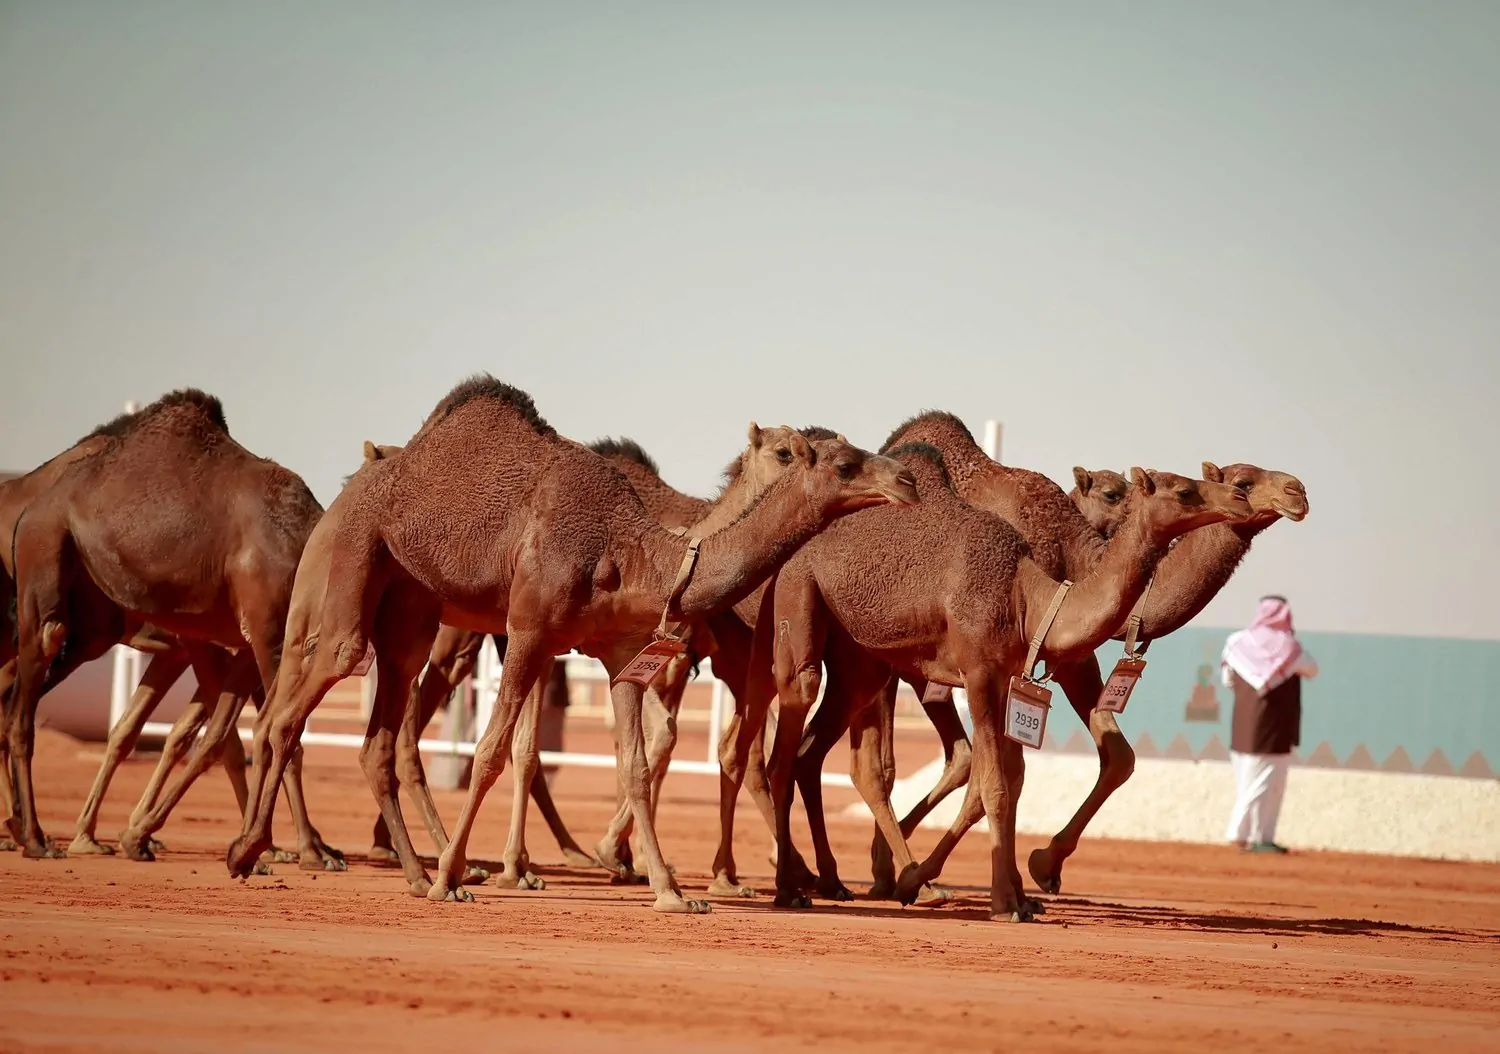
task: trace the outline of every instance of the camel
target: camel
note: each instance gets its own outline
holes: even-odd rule
[[[1108,543],[1054,482],[1042,474],[996,463],[983,453],[962,421],[952,414],[928,410],[897,427],[881,449],[916,441],[933,445],[942,453],[960,498],[999,515],[1016,526],[1039,566],[1052,578],[1083,578],[1098,562]],[[1255,536],[1280,518],[1301,521],[1309,510],[1305,486],[1294,475],[1243,464],[1220,467],[1204,462],[1204,480],[1236,486],[1248,499],[1253,515],[1239,522],[1214,524],[1184,535],[1159,564],[1137,628],[1142,650],[1153,639],[1171,633],[1194,618],[1224,586],[1249,549]],[[1133,771],[1134,754],[1111,712],[1094,710],[1104,682],[1093,655],[1059,665],[1054,676],[1075,712],[1089,729],[1100,758],[1100,775],[1093,790],[1067,825],[1045,847],[1032,853],[1027,868],[1040,889],[1053,894],[1061,890],[1061,871],[1090,820]],[[943,795],[967,782],[969,751],[954,748],[950,737],[963,735],[950,699],[939,699],[925,707],[942,734],[949,762],[936,788],[901,821],[908,835]],[[883,837],[871,843],[877,891],[883,894],[894,889],[894,875]],[[921,698],[927,685],[919,680],[913,684]],[[1122,624],[1112,636],[1118,640],[1126,634]]]
[[[1089,471],[1076,465],[1073,470],[1075,488],[1067,494],[1091,526],[1104,538],[1110,537],[1123,519],[1125,501],[1130,483],[1125,476],[1107,469]]]
[[[713,502],[683,494],[662,480],[654,460],[633,440],[606,438],[590,444],[588,448],[613,462],[623,473],[649,513],[668,529],[685,529],[698,523],[694,533],[705,534],[732,521],[794,461],[790,443],[792,428],[762,428],[752,423],[746,450],[730,465],[721,495]],[[582,851],[561,820],[544,782],[536,780],[535,730],[545,678],[541,678],[521,709],[511,746],[515,788],[510,833],[496,884],[506,888],[543,889],[546,882],[530,870],[524,839],[527,792],[538,804],[569,865],[577,867],[604,866],[621,881],[636,881],[628,839],[633,826],[628,801],[622,796],[616,816],[591,857]],[[676,716],[692,664],[702,645],[685,635],[693,650],[671,663],[655,685],[645,692],[643,722],[651,784],[650,805],[653,819],[676,738]],[[456,684],[472,673],[483,636],[445,626],[439,631],[418,691],[417,729],[424,728]],[[425,783],[420,756],[403,723],[396,745],[397,776],[417,806],[440,853],[449,841]],[[743,622],[742,605],[713,617],[697,633],[712,645],[743,639],[739,652],[747,651],[750,628]],[[760,777],[750,781],[752,793],[764,796],[763,814],[772,815],[764,780],[762,751],[752,748],[747,768]],[[399,861],[383,814],[375,828],[377,858]],[[722,674],[732,693],[743,688],[743,661],[737,667],[730,657],[722,660]],[[803,429],[804,436],[843,440],[827,429]],[[366,462],[385,456],[367,443]],[[495,637],[501,656],[505,654],[505,638]],[[331,508],[324,521],[331,523],[339,513]],[[420,880],[413,885],[413,892],[423,889]]]
[[[954,493],[940,451],[916,442],[888,451],[917,477],[921,503],[911,508],[874,510],[838,521],[809,543],[779,571],[774,589],[774,623],[761,622],[756,639],[774,636],[774,673],[781,709],[769,772],[777,811],[779,860],[776,905],[807,906],[792,868],[789,822],[794,765],[805,718],[817,697],[825,661],[831,687],[836,677],[850,713],[866,711],[895,673],[967,688],[975,725],[976,800],[990,821],[994,863],[991,894],[992,919],[1029,919],[1014,858],[1014,808],[1024,765],[1019,744],[998,734],[1005,718],[1006,685],[1031,669],[1022,662],[1028,638],[1038,642],[1028,663],[1042,657],[1050,666],[1086,655],[1109,637],[1137,601],[1171,540],[1194,528],[1249,516],[1250,506],[1236,489],[1160,472],[1131,471],[1136,485],[1122,526],[1089,576],[1061,589],[1028,557],[1024,540],[1006,520],[965,503]],[[903,901],[940,872],[940,862],[917,868],[889,805],[889,781],[876,735],[860,736],[850,772],[898,861]]]
[[[413,683],[440,622],[508,637],[499,703],[477,751],[469,793],[427,896],[435,901],[472,899],[459,881],[476,810],[501,770],[520,705],[552,658],[575,648],[603,659],[614,684],[620,778],[629,796],[659,912],[699,912],[708,904],[686,900],[664,867],[649,814],[639,684],[618,677],[640,651],[673,623],[690,623],[732,606],[836,516],[873,505],[917,500],[912,480],[895,462],[845,446],[839,457],[819,457],[804,439],[793,441],[808,470],[789,473],[734,525],[701,542],[670,533],[651,518],[623,475],[604,458],[561,437],[542,419],[528,395],[487,375],[464,381],[444,398],[403,451],[368,468],[368,480],[337,530],[318,635],[304,643],[300,673],[277,684],[270,726],[256,729],[251,809],[226,861],[232,874],[243,875],[267,843],[278,778],[307,715],[331,685],[349,673],[372,642],[379,662],[389,657],[400,671],[395,683]]]
[[[16,673],[7,718],[7,733],[20,809],[21,839],[29,856],[63,855],[46,840],[36,816],[30,769],[36,702],[46,690],[120,640],[132,640],[148,624],[176,637],[192,660],[204,695],[218,699],[204,745],[189,761],[187,769],[148,812],[121,836],[122,849],[133,858],[150,859],[150,838],[191,779],[214,762],[244,699],[274,681],[291,578],[304,540],[322,510],[299,476],[247,451],[230,437],[220,401],[194,388],[169,393],[142,410],[118,417],[85,438],[93,451],[70,462],[46,489],[34,494],[13,530],[12,548],[17,607]],[[342,861],[311,827],[298,831],[304,866],[338,867]]]

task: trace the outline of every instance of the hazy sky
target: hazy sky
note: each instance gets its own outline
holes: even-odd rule
[[[1500,407],[1500,4],[746,4],[712,14],[701,4],[49,3],[0,6],[0,467],[31,468],[122,407],[189,384],[220,394],[239,440],[301,472],[326,504],[358,460],[361,440],[405,441],[440,395],[466,374],[483,369],[530,391],[549,420],[576,439],[623,433],[639,439],[678,487],[707,495],[749,422],[829,425],[872,448],[904,417],[927,406],[1005,422],[1004,459],[1070,482],[1071,465],[1156,467],[1197,475],[1200,460],[1253,462],[1298,473],[1311,491],[1311,518],[1271,528],[1203,621],[1243,623],[1260,592],[1287,592],[1304,628],[1500,637]]]

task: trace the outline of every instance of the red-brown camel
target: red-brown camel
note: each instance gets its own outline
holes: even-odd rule
[[[691,533],[702,535],[737,518],[754,498],[796,461],[789,427],[761,428],[752,422],[747,449],[730,464],[721,496],[713,502],[683,494],[663,481],[655,463],[638,444],[628,439],[595,441],[589,448],[614,463],[629,481],[648,513],[670,530],[705,523]],[[545,881],[530,871],[524,842],[525,798],[518,790],[528,787],[571,866],[605,866],[624,882],[636,879],[628,839],[633,825],[624,795],[611,827],[590,857],[579,848],[556,811],[544,782],[537,779],[536,723],[541,702],[541,678],[519,714],[511,748],[516,786],[510,832],[496,884],[509,888],[545,889]],[[691,651],[673,662],[643,697],[643,722],[651,784],[651,810],[654,819],[662,781],[676,741],[676,716],[694,659],[705,656],[705,642],[715,655],[716,673],[734,693],[741,692],[751,630],[744,620],[744,609],[756,600],[754,595],[733,609],[713,616],[686,636]],[[418,726],[423,728],[456,685],[472,671],[483,636],[445,626],[439,633],[421,681]],[[396,747],[399,783],[418,804],[440,853],[448,841],[425,784],[420,757],[403,725]],[[747,759],[747,782],[770,826],[773,817],[763,771],[763,753],[757,740]],[[386,859],[398,859],[383,818],[377,822],[376,841]],[[801,429],[806,438],[844,441],[829,429]],[[745,895],[753,891],[739,887],[726,895]],[[496,636],[497,646],[504,655],[505,638]],[[338,514],[332,508],[325,520]]]
[[[95,431],[100,447],[75,461],[27,505],[12,537],[17,606],[17,665],[7,727],[21,816],[21,839],[29,855],[58,855],[42,834],[35,810],[30,768],[36,702],[47,689],[118,641],[132,639],[147,623],[175,636],[192,659],[205,692],[220,699],[203,748],[189,760],[187,780],[213,762],[243,698],[274,681],[291,578],[304,541],[322,510],[300,478],[275,463],[252,455],[230,437],[219,401],[195,389],[170,393],[141,411],[120,417]],[[174,789],[120,839],[129,856],[150,858],[149,839],[175,801]],[[336,856],[312,830],[300,833],[305,865],[338,866]],[[238,652],[225,662],[225,649]]]
[[[267,841],[278,776],[308,714],[329,687],[352,670],[372,640],[380,662],[388,655],[398,663],[400,685],[414,683],[440,621],[508,637],[499,704],[476,754],[469,794],[428,896],[433,899],[471,899],[458,882],[477,807],[501,770],[520,704],[554,656],[575,648],[602,659],[613,677],[649,641],[664,608],[676,622],[691,622],[731,606],[836,516],[869,505],[916,499],[910,478],[892,461],[872,455],[819,460],[812,472],[788,475],[734,526],[702,542],[693,571],[690,542],[655,523],[620,472],[591,451],[561,437],[539,417],[528,395],[487,376],[459,384],[401,453],[369,468],[370,480],[339,526],[317,638],[303,643],[306,657],[299,675],[279,682],[270,727],[257,730],[251,811],[227,861],[232,873],[245,874]],[[707,906],[685,900],[663,865],[649,814],[639,686],[623,680],[612,688],[619,733],[620,774],[629,794],[659,911],[699,911]]]
[[[779,850],[777,905],[805,906],[792,860],[789,823],[793,768],[805,717],[817,697],[825,661],[856,716],[868,710],[894,674],[967,687],[975,724],[976,787],[992,833],[992,918],[1029,919],[1014,858],[1013,812],[1024,766],[1018,745],[1001,735],[1009,679],[1022,672],[1028,639],[1044,633],[1040,655],[1049,665],[1090,653],[1126,618],[1172,539],[1196,527],[1249,515],[1249,506],[1237,490],[1164,473],[1133,471],[1137,491],[1119,531],[1092,572],[1074,585],[1049,628],[1042,619],[1059,588],[1027,555],[1025,543],[1009,523],[956,497],[937,449],[912,443],[889,452],[916,475],[923,503],[910,509],[879,509],[841,520],[803,548],[779,573],[774,589],[774,670],[781,709],[770,772],[777,809]],[[913,898],[920,885],[905,882],[917,870],[889,804],[881,744],[871,735],[861,737],[850,771],[902,868],[904,899]],[[923,871],[924,881],[939,873],[934,866]]]
[[[1123,519],[1125,499],[1131,482],[1125,476],[1108,469],[1089,471],[1076,465],[1073,470],[1075,486],[1068,495],[1090,525],[1104,538],[1110,537]]]
[[[1042,474],[996,463],[983,453],[962,421],[950,414],[932,410],[905,422],[892,433],[883,450],[912,441],[930,443],[941,451],[958,493],[968,503],[995,513],[1015,525],[1039,566],[1051,577],[1081,579],[1098,563],[1108,543],[1054,482]],[[1159,564],[1143,610],[1138,639],[1144,643],[1177,630],[1197,615],[1225,585],[1249,549],[1255,535],[1282,517],[1299,522],[1309,511],[1304,484],[1290,474],[1241,463],[1221,469],[1205,461],[1203,470],[1206,481],[1234,485],[1249,501],[1253,515],[1239,522],[1214,524],[1184,535]],[[1111,712],[1093,709],[1104,686],[1096,657],[1089,655],[1077,662],[1061,663],[1053,675],[1076,713],[1089,728],[1100,757],[1100,775],[1089,796],[1063,830],[1029,858],[1028,869],[1041,890],[1059,892],[1063,863],[1075,850],[1087,823],[1133,771],[1134,754]],[[908,834],[944,794],[967,781],[967,773],[955,769],[969,760],[967,751],[957,750],[934,791],[902,820]],[[873,843],[877,892],[890,891],[894,878],[882,838]],[[962,731],[949,699],[926,708],[946,712],[937,726],[945,737]],[[913,682],[920,698],[926,684]],[[1123,624],[1112,636],[1123,640]]]

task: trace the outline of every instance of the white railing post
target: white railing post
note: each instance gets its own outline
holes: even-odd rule
[[[127,707],[131,692],[129,685],[130,673],[130,660],[128,654],[131,650],[127,646],[118,644],[112,649],[112,668],[108,720],[108,729],[112,731],[123,715]]]
[[[706,762],[711,765],[717,765],[719,740],[722,734],[725,687],[724,682],[715,677],[712,686],[708,728],[708,738]]]
[[[1000,461],[1001,439],[1001,422],[992,419],[985,422],[983,447],[987,456],[996,461]]]

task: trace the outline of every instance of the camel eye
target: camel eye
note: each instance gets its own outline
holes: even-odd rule
[[[1243,490],[1248,490],[1254,485],[1254,481],[1249,479],[1242,479],[1234,482],[1232,485],[1238,489]]]
[[[1194,492],[1189,488],[1181,488],[1176,491],[1176,495],[1179,500],[1185,502],[1191,500]]]
[[[845,462],[838,465],[836,471],[839,478],[844,481],[848,481],[854,478],[857,472],[858,468],[855,464],[849,462]]]
[[[1110,491],[1102,492],[1103,500],[1108,504],[1112,505],[1118,503],[1121,496],[1118,492]]]
[[[788,448],[778,448],[776,452],[777,460],[783,464],[789,464],[792,459],[792,455]]]

